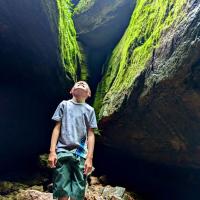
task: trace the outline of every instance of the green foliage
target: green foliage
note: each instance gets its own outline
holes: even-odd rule
[[[102,130],[101,130],[97,128],[95,128],[94,131],[95,135],[101,135]]]
[[[14,182],[2,181],[4,182],[0,182],[0,199],[3,200],[17,200],[17,195],[20,190],[27,189],[28,187],[29,186],[20,183]]]
[[[152,56],[154,50],[159,47],[160,38],[163,32],[173,25],[176,26],[179,21],[184,18],[183,7],[187,0],[138,0],[134,11],[131,18],[130,23],[124,35],[121,40],[113,51],[103,78],[97,89],[94,105],[95,109],[98,114],[99,111],[99,119],[103,116],[107,116],[117,110],[121,105],[126,97],[130,96],[130,92],[136,78],[141,72],[145,67],[148,62]]]
[[[80,0],[75,9],[74,8],[74,13],[77,14],[79,14],[87,11],[88,10],[94,5],[95,1],[96,0]]]
[[[71,1],[69,0],[57,0],[57,4],[59,15],[58,25],[59,27],[59,36],[60,50],[62,65],[63,65],[68,76],[74,80],[75,82],[77,79],[77,68],[83,65],[84,66],[82,70],[81,69],[81,74],[83,73],[84,74],[84,78],[87,78],[87,69],[83,62],[84,62],[84,59],[82,54],[81,54],[79,46],[76,39],[77,39],[76,32],[72,18],[72,13],[73,13]]]
[[[39,161],[40,165],[42,168],[46,168],[49,167],[48,162],[48,156],[50,155],[46,154],[41,154],[43,155],[39,155]]]

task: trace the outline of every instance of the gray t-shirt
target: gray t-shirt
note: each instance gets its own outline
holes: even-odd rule
[[[75,102],[71,99],[72,100],[65,100],[60,103],[57,108],[52,118],[53,120],[57,121],[61,121],[61,131],[56,148],[57,152],[66,151],[72,151],[76,154],[84,158],[86,157],[87,153],[87,136],[88,128],[97,128],[97,124],[96,119],[94,108],[89,105],[90,104],[84,103],[79,103]]]

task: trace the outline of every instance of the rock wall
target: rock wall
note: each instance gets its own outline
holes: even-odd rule
[[[0,143],[0,155],[2,159],[1,164],[0,171],[9,169],[14,170],[23,166],[26,169],[31,168],[30,160],[40,152],[48,150],[53,123],[51,117],[58,103],[65,98],[68,98],[69,90],[72,84],[72,79],[76,79],[75,75],[79,71],[81,60],[77,57],[81,54],[77,46],[76,36],[70,13],[71,9],[63,11],[62,3],[67,1],[39,0],[2,0],[0,3],[0,66],[1,73],[0,84],[0,100],[1,98],[0,108],[1,112],[0,131],[1,138]],[[73,64],[77,71],[70,70],[70,66],[66,71],[65,64],[69,62]],[[63,17],[69,16],[69,25],[63,22]],[[70,49],[67,45],[66,40],[72,42]],[[67,55],[67,61],[63,54]],[[18,163],[13,169],[14,163]]]
[[[159,1],[154,2],[145,0],[138,2],[132,16],[131,21],[123,37],[113,52],[106,69],[104,77],[98,87],[94,105],[99,115],[100,124],[103,134],[103,143],[116,149],[121,149],[130,155],[152,161],[181,166],[200,167],[199,150],[200,140],[199,136],[200,124],[199,82],[200,78],[199,73],[199,41],[200,25],[199,27],[200,3],[193,0],[183,1],[167,1],[163,2]]]
[[[59,13],[58,25],[59,33],[59,39],[60,49],[62,64],[64,67],[68,77],[69,77],[75,81],[79,79],[87,80],[87,68],[84,62],[84,57],[83,52],[81,52],[79,45],[78,45],[76,32],[72,18],[73,10],[73,6],[71,2],[71,0],[56,0]],[[54,11],[52,8],[52,12],[55,12],[55,8]]]

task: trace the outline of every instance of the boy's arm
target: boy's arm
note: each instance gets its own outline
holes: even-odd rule
[[[90,171],[91,173],[92,167],[93,154],[94,150],[95,138],[93,129],[91,128],[89,128],[88,133],[88,152],[85,163],[84,174],[86,174],[87,175]]]
[[[49,157],[48,159],[50,167],[52,168],[56,167],[57,158],[56,151],[56,146],[58,139],[60,133],[61,123],[60,121],[57,121],[52,133],[51,142]]]

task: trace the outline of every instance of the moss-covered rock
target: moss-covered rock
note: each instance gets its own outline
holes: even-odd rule
[[[199,27],[200,4],[195,1],[166,1],[161,7],[161,1],[139,1],[133,14],[131,23],[124,36],[114,51],[109,62],[105,75],[97,90],[95,102],[95,107],[99,114],[100,124],[104,134],[103,143],[116,149],[122,149],[131,156],[142,158],[147,160],[180,166],[200,167],[199,151],[200,143],[199,131],[200,129],[200,113],[199,107],[200,89],[199,84],[200,78],[199,73],[200,25]]]
[[[17,200],[17,195],[21,189],[22,190],[29,188],[27,187],[29,186],[21,183],[16,182],[2,181],[4,182],[0,182],[0,199],[3,200]]]
[[[58,35],[56,20],[50,20],[57,16],[57,9],[55,1],[49,0],[47,5],[43,0],[28,1],[24,0],[12,0],[12,3],[5,0],[1,0],[0,5],[0,62],[2,78],[1,79],[1,89],[0,98],[6,100],[1,103],[1,118],[0,133],[1,137],[0,144],[1,166],[0,173],[7,171],[13,171],[13,167],[13,163],[17,163],[14,168],[15,170],[19,170],[23,167],[27,169],[34,168],[34,159],[39,152],[47,148],[47,140],[52,125],[51,116],[60,100],[67,96],[66,89],[70,88],[72,80],[66,79],[64,70],[60,62]],[[38,141],[36,146],[33,141]],[[8,123],[13,125],[9,127]],[[7,145],[3,144],[7,141]]]
[[[75,29],[74,24],[72,19],[73,7],[70,0],[57,0],[57,4],[59,15],[58,25],[59,33],[60,48],[61,60],[67,74],[70,77],[75,81],[77,81],[77,79],[87,80],[87,68],[85,63],[84,65],[84,61],[83,52],[81,53],[77,40],[76,30]],[[77,77],[78,71],[79,69],[80,73],[79,71],[79,77]]]
[[[80,14],[88,11],[94,4],[96,0],[80,0],[76,7],[74,11],[75,14]]]
[[[101,82],[98,87],[95,99],[94,105],[96,110],[99,114],[99,118],[105,117],[110,115],[117,111],[126,100],[129,96],[132,90],[136,77],[144,70],[147,63],[152,57],[155,49],[159,47],[160,41],[161,33],[168,30],[170,26],[180,23],[179,22],[184,16],[182,9],[186,2],[185,0],[179,1],[157,1],[139,0],[137,4],[132,16],[130,23],[123,37],[114,50],[110,59],[104,76]]]
[[[49,19],[50,25],[51,23],[51,28],[53,32],[58,32],[59,50],[59,52],[60,60],[67,76],[69,78],[75,81],[78,79],[87,80],[88,76],[87,68],[85,60],[85,56],[80,44],[78,43],[77,38],[76,30],[75,29],[73,19],[72,19],[74,11],[74,7],[70,0],[58,0],[54,1],[42,0],[44,10],[45,10]]]
[[[44,169],[48,167],[48,154],[43,154],[39,156],[39,165],[42,167],[40,168],[44,168]]]
[[[48,148],[49,133],[53,125],[53,121],[51,121],[51,116],[60,101],[71,96],[66,91],[70,89],[73,83],[77,79],[82,79],[87,80],[87,69],[84,63],[83,53],[80,48],[77,41],[77,37],[72,18],[73,9],[69,0],[37,0],[33,1],[19,0],[14,0],[11,2],[3,0],[0,3],[0,61],[2,78],[1,79],[1,99],[5,99],[1,105],[1,110],[5,110],[1,114],[1,128],[0,154],[2,158],[2,163],[1,170],[13,170],[12,162],[17,162],[16,170],[22,167],[26,168],[29,162],[35,163],[36,155],[40,152]],[[35,164],[30,164],[27,169],[31,168]],[[12,113],[18,113],[18,118]],[[8,141],[6,148],[3,144]],[[31,141],[38,141],[36,145]],[[13,126],[8,126],[9,122]],[[9,138],[12,134],[12,140]]]
[[[6,195],[13,192],[19,191],[20,189],[24,189],[28,188],[28,186],[20,183],[15,182],[3,181],[5,182],[0,182],[0,195]]]

